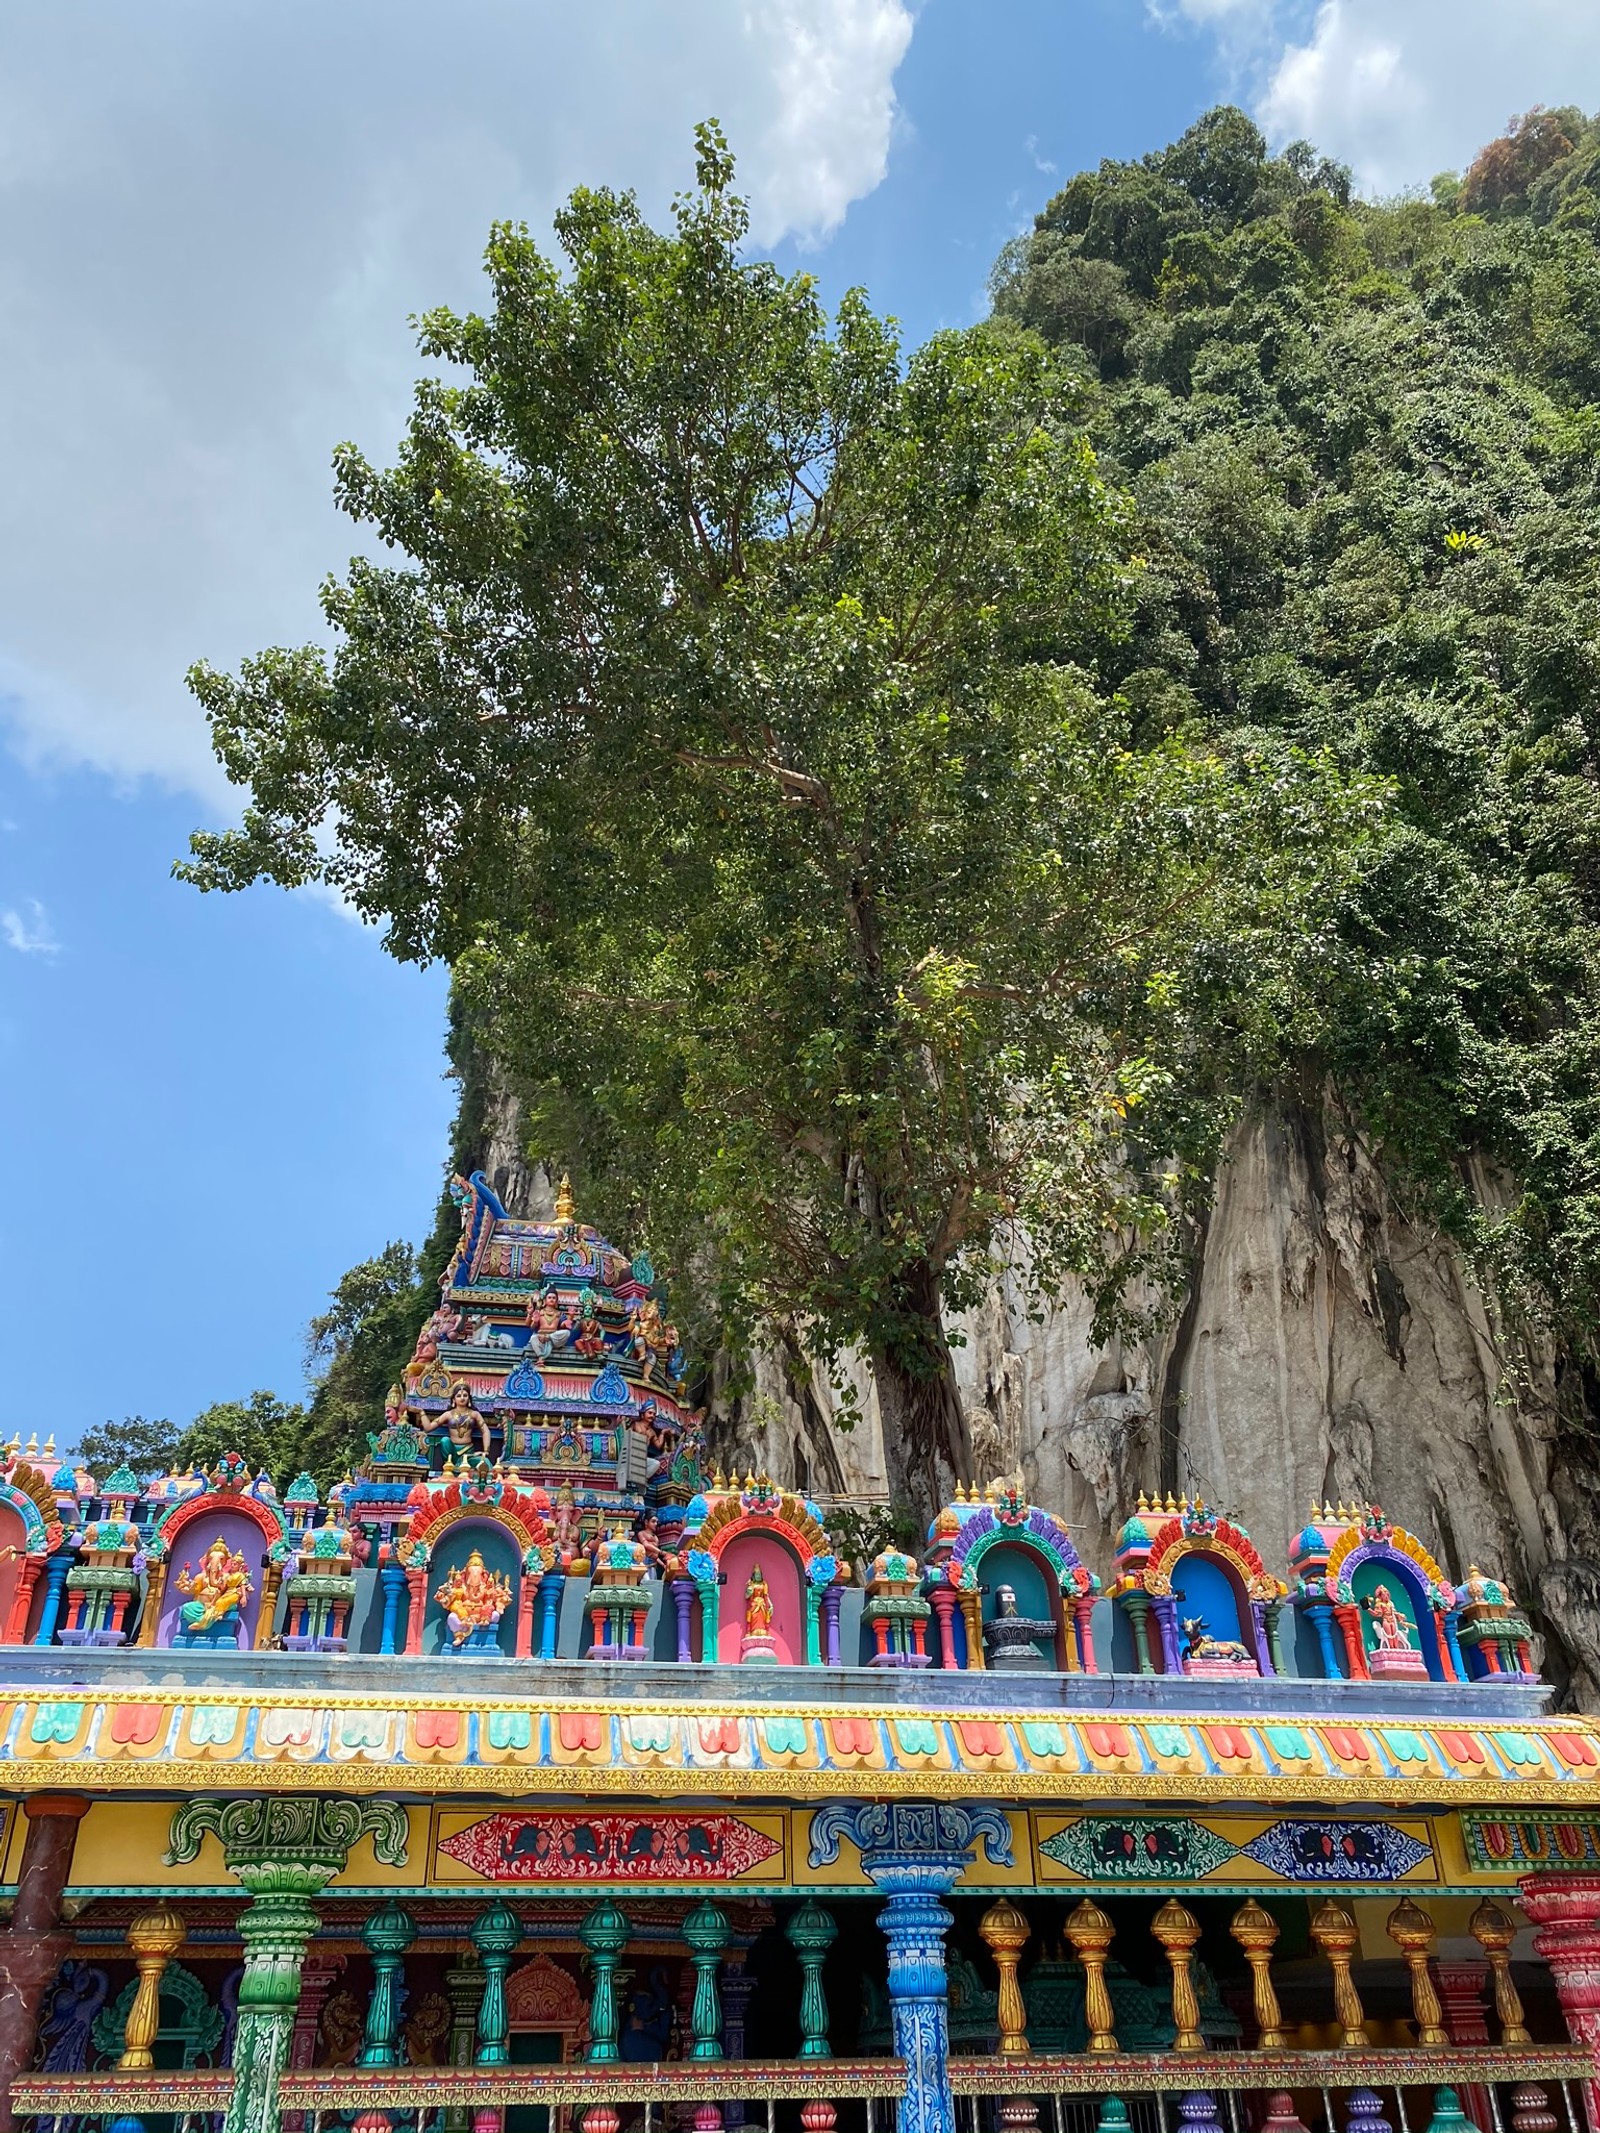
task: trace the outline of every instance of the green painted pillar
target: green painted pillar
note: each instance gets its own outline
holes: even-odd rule
[[[590,2040],[587,2056],[590,2063],[615,2062],[621,2057],[618,2044],[619,2018],[615,1987],[615,1969],[632,1932],[628,1920],[618,1906],[608,1899],[600,1902],[587,1914],[578,1932],[589,1958],[593,1980],[590,2011]]]
[[[1139,1670],[1142,1675],[1152,1675],[1156,1672],[1149,1643],[1148,1622],[1149,1601],[1146,1593],[1134,1589],[1122,1597],[1132,1628]]]
[[[784,1932],[801,1962],[803,1980],[799,2015],[802,2038],[798,2056],[803,2059],[830,2057],[828,2009],[822,1983],[822,1972],[827,1953],[839,1932],[833,1916],[811,1899],[789,1919]]]
[[[495,1900],[475,1921],[470,1934],[483,1968],[483,1989],[477,2017],[476,2065],[483,2066],[506,2064],[509,2058],[506,1976],[522,1937],[521,1921],[504,1900]]]
[[[362,1928],[362,1938],[372,1957],[374,1975],[372,1991],[367,2008],[362,2048],[358,2060],[359,2065],[386,2067],[400,2064],[398,1988],[405,1954],[417,1932],[413,1918],[392,1900],[373,1913]]]
[[[370,1833],[379,1862],[401,1867],[406,1861],[406,1811],[390,1801],[270,1795],[232,1800],[202,1798],[185,1802],[172,1817],[166,1862],[184,1865],[197,1859],[207,1833],[219,1842],[226,1867],[252,1898],[239,1921],[245,1957],[233,2046],[234,2089],[223,2123],[225,2133],[280,2133],[278,2082],[289,2055],[305,1953],[318,1923],[315,1900],[344,1867],[357,1840]]]
[[[692,2042],[687,2056],[693,2060],[720,2060],[724,2056],[721,2038],[722,2014],[717,1978],[722,1953],[731,1936],[727,1917],[710,1901],[703,1901],[685,1919],[683,1929],[695,1974],[695,1987],[691,2017]]]

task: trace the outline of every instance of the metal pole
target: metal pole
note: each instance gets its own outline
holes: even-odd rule
[[[1331,2102],[1331,2090],[1325,2085],[1321,2091],[1324,2109],[1327,2133],[1337,2133]]]
[[[1409,2133],[1402,2090],[1397,2083],[1395,2090],[1397,2117],[1401,2133]]]
[[[1568,2128],[1568,2133],[1578,2133],[1578,2121],[1574,2112],[1570,2081],[1563,2077],[1560,2085]]]
[[[1505,2133],[1500,2104],[1497,2084],[1491,2082],[1486,2084],[1491,2106],[1491,2111],[1495,2133]]]

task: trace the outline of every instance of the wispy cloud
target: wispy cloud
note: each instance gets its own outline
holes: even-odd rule
[[[1024,149],[1031,159],[1036,169],[1043,173],[1054,174],[1058,171],[1058,164],[1053,160],[1043,157],[1040,152],[1037,137],[1030,134],[1024,141]]]
[[[14,906],[0,910],[0,935],[8,947],[20,954],[49,957],[59,953],[60,945],[44,907],[36,898],[24,898],[20,907]]]

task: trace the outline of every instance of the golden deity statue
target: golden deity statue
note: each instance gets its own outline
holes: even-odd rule
[[[189,1635],[204,1634],[230,1619],[237,1620],[252,1588],[245,1560],[219,1535],[192,1569],[180,1571],[174,1581],[177,1590],[188,1596],[179,1613],[182,1633]]]
[[[773,1611],[769,1588],[758,1563],[753,1568],[746,1590],[745,1621],[745,1634],[747,1638],[770,1638],[773,1627]]]
[[[511,1601],[510,1581],[503,1575],[488,1571],[479,1551],[473,1550],[465,1564],[452,1571],[433,1597],[445,1611],[452,1648],[463,1647],[476,1631],[494,1629]]]

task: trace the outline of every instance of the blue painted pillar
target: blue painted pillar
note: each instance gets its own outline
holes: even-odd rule
[[[1000,1809],[898,1801],[829,1805],[812,1817],[809,1863],[815,1868],[837,1860],[840,1835],[857,1844],[864,1873],[887,1898],[879,1919],[888,1943],[888,1980],[894,2052],[906,2067],[906,2094],[899,2113],[899,2133],[955,2133],[955,2108],[949,2080],[948,2005],[944,1942],[954,1915],[941,1900],[972,1862],[974,1845],[981,1836],[992,1864],[1012,1864],[1010,1826]]]
[[[1458,1641],[1459,1610],[1453,1610],[1442,1616],[1446,1644],[1459,1680],[1465,1684],[1473,1678]]]
[[[552,1569],[545,1574],[541,1582],[538,1595],[539,1617],[539,1645],[538,1656],[542,1661],[556,1658],[557,1640],[561,1598],[566,1580],[565,1573]]]
[[[47,1646],[53,1643],[61,1610],[65,1581],[74,1559],[66,1554],[59,1554],[47,1560],[45,1567],[46,1584],[38,1630],[33,1642],[39,1646]]]
[[[380,1654],[393,1655],[399,1650],[400,1618],[401,1606],[407,1595],[407,1577],[403,1566],[390,1562],[382,1565],[379,1572],[383,1606],[380,1643]]]
[[[1325,1677],[1330,1680],[1342,1680],[1344,1671],[1340,1663],[1333,1635],[1333,1615],[1331,1606],[1324,1602],[1308,1606],[1306,1611],[1315,1631],[1324,1668]]]

